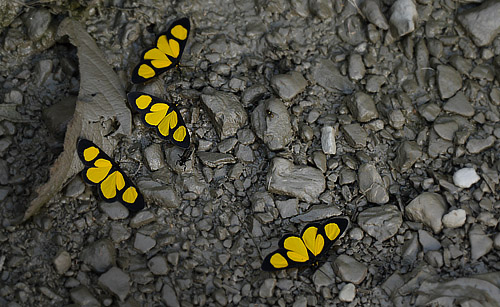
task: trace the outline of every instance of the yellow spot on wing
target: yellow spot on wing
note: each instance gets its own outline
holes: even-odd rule
[[[91,146],[93,147],[86,148],[83,153],[85,161],[92,161],[99,154],[99,150],[97,147]]]
[[[174,39],[170,39],[169,42],[170,47],[173,53],[173,57],[177,58],[179,55],[180,51],[180,47],[179,43],[175,40]]]
[[[185,126],[181,126],[174,132],[173,137],[173,139],[176,141],[181,142],[183,141],[187,133],[186,134],[186,130]]]
[[[151,96],[146,95],[142,95],[136,99],[136,104],[139,109],[144,109],[148,107],[152,100]]]
[[[99,159],[94,163],[95,167],[88,168],[86,175],[88,179],[92,182],[97,183],[101,182],[108,174],[112,166],[111,162],[107,160],[103,159]]]
[[[103,196],[107,199],[111,199],[115,197],[116,195],[116,191],[119,190],[123,189],[125,185],[124,177],[123,176],[120,172],[116,171],[110,175],[101,183],[100,188]]]
[[[151,60],[151,64],[155,67],[158,68],[162,68],[170,66],[172,63],[166,55],[165,53],[160,50],[156,48],[153,48],[145,53],[144,58],[146,60]]]
[[[270,262],[273,267],[278,269],[280,268],[284,268],[288,266],[288,262],[285,257],[278,253],[277,253],[270,257]]]
[[[335,223],[330,223],[325,226],[325,233],[329,240],[334,240],[340,234],[340,230],[337,224]]]
[[[155,76],[155,72],[149,65],[145,64],[141,64],[138,70],[138,75],[143,78],[147,79],[151,78]]]
[[[298,237],[291,236],[291,237],[286,238],[284,242],[284,248],[288,249],[287,256],[292,260],[298,262],[305,262],[310,259],[305,245],[303,241]]]
[[[175,58],[178,56],[178,52],[176,55],[174,52],[171,48],[171,47],[165,35],[163,35],[159,37],[157,43],[157,48],[167,55]]]
[[[324,244],[324,240],[323,236],[317,234],[318,229],[315,227],[308,227],[304,232],[302,238],[307,248],[316,256],[322,251]]]
[[[171,112],[164,118],[158,126],[158,129],[160,133],[164,136],[168,136],[170,133],[170,129],[174,128],[177,124],[178,120],[176,112]]]
[[[145,115],[145,121],[149,124],[154,126],[158,126],[163,119],[164,119],[166,114],[168,111],[169,107],[167,104],[161,103],[157,103],[152,106],[149,113]]]
[[[180,25],[176,25],[176,26],[172,28],[171,33],[174,37],[180,40],[184,40],[186,39],[188,34],[187,29]]]
[[[122,197],[125,202],[130,203],[134,203],[138,195],[136,188],[131,186],[132,187],[126,188],[128,189],[124,192]]]

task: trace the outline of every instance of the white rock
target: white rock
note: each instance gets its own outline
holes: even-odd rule
[[[356,291],[355,285],[351,283],[347,283],[342,289],[339,294],[339,299],[343,302],[351,302],[353,301],[355,297]]]
[[[443,216],[442,220],[443,224],[446,228],[457,228],[463,226],[466,220],[466,211],[462,209],[457,209],[451,211]]]
[[[321,129],[321,139],[322,149],[325,154],[336,154],[336,145],[335,138],[336,132],[334,128],[330,126],[326,126]]]
[[[454,173],[453,178],[454,184],[459,187],[462,188],[470,188],[472,185],[480,180],[480,178],[477,174],[474,168],[462,168]]]

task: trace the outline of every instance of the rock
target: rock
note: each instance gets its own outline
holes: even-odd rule
[[[462,209],[457,209],[451,211],[443,216],[442,221],[444,227],[449,228],[456,228],[461,227],[465,224],[466,218],[466,211]]]
[[[421,105],[418,109],[420,115],[430,122],[434,121],[440,113],[441,109],[437,104],[433,103],[428,103]]]
[[[389,120],[389,124],[394,128],[398,130],[402,129],[403,128],[406,121],[406,119],[404,115],[401,110],[397,109],[398,110],[392,110],[389,114],[388,116]]]
[[[437,158],[440,154],[445,154],[453,145],[452,141],[449,141],[439,137],[435,130],[431,130],[429,133],[429,138],[428,155],[433,158]]]
[[[135,237],[134,244],[134,248],[141,252],[142,253],[146,253],[150,250],[155,246],[156,246],[156,240],[148,236],[141,234],[142,233],[137,233]]]
[[[149,181],[143,180],[139,181],[137,185],[139,189],[145,197],[154,200],[158,204],[165,207],[170,208],[176,208],[181,204],[181,200],[176,190],[174,190],[171,186],[167,186],[163,184],[154,181],[148,180]]]
[[[27,15],[25,19],[26,29],[27,27],[27,33],[31,40],[36,41],[40,39],[45,33],[48,29],[52,19],[52,16],[48,10],[42,8],[38,8],[38,9],[30,11]]]
[[[110,233],[109,233],[111,238],[113,242],[118,243],[129,239],[131,235],[131,231],[120,223],[113,223],[111,226]]]
[[[349,57],[348,70],[348,74],[351,80],[360,80],[364,78],[366,70],[364,65],[363,60],[360,54],[354,53]]]
[[[356,92],[348,102],[347,105],[349,109],[353,115],[359,122],[368,122],[374,119],[378,118],[378,112],[376,108],[375,103],[371,96],[365,93],[361,92]]]
[[[118,297],[123,302],[128,295],[130,291],[130,284],[129,286],[130,279],[129,275],[125,273],[117,267],[113,267],[99,277],[98,282],[99,286],[113,294]]]
[[[462,79],[460,73],[451,67],[446,65],[437,65],[437,83],[440,95],[442,99],[447,99],[453,96],[458,90],[462,88]]]
[[[402,249],[402,264],[405,265],[413,265],[415,262],[417,258],[417,254],[419,253],[419,246],[418,239],[416,235],[412,235],[409,239],[404,242]]]
[[[246,89],[245,90],[242,94],[242,98],[241,99],[243,104],[246,106],[250,105],[254,103],[263,97],[268,91],[266,87],[260,84],[256,84]]]
[[[469,188],[474,184],[480,180],[480,178],[477,174],[474,168],[462,168],[454,173],[453,177],[453,181],[455,185],[461,188]]]
[[[42,114],[42,119],[49,130],[55,137],[59,139],[63,139],[65,134],[67,125],[73,117],[75,109],[77,97],[75,96],[70,96],[54,104],[47,108],[43,109]]]
[[[439,268],[443,266],[444,262],[442,253],[438,251],[430,251],[426,253],[424,257],[427,263],[434,267]]]
[[[233,94],[214,90],[215,89],[206,89],[201,96],[201,99],[210,117],[218,135],[221,140],[235,135],[238,130],[248,122],[248,115],[240,102],[239,102],[238,97]]]
[[[82,251],[81,257],[82,261],[88,265],[96,272],[100,273],[104,272],[116,264],[116,252],[113,243],[108,239],[102,239],[102,240],[95,242],[91,244]]]
[[[164,284],[162,288],[161,295],[162,300],[167,306],[172,307],[179,307],[180,305],[175,291],[170,285],[166,284]]]
[[[321,171],[315,168],[306,166],[297,166],[285,159],[276,157],[272,161],[270,169],[267,175],[267,189],[269,192],[283,195],[291,196],[307,202],[318,202],[318,197],[325,189],[325,178]]]
[[[392,237],[397,233],[401,226],[403,221],[401,213],[395,205],[385,205],[383,206],[378,206],[369,208],[361,212],[358,216],[357,222],[363,230],[378,241],[384,241]]]
[[[307,82],[305,78],[298,72],[293,71],[286,74],[275,75],[271,80],[271,85],[276,92],[277,92],[281,99],[286,100],[290,100],[303,91],[307,87]]]
[[[368,135],[366,131],[358,124],[355,123],[351,124],[343,125],[341,129],[344,133],[345,138],[348,144],[353,147],[356,148],[364,148],[366,145],[366,143]]]
[[[274,151],[283,149],[290,143],[293,138],[293,131],[290,122],[290,117],[287,108],[279,99],[271,98],[260,103],[254,110],[251,115],[252,125],[256,135],[264,142],[269,149]]]
[[[326,155],[321,151],[314,151],[312,157],[313,161],[316,167],[322,171],[322,173],[325,173],[327,170],[327,162]]]
[[[7,184],[9,180],[9,167],[7,163],[8,162],[3,159],[1,159],[0,162],[0,185],[7,185]],[[81,179],[80,180],[81,182]]]
[[[455,134],[458,130],[459,129],[459,125],[453,120],[444,120],[446,121],[435,122],[433,126],[434,130],[439,136],[445,140],[450,141],[454,139]]]
[[[319,220],[341,215],[342,211],[335,205],[328,204],[326,205],[314,205],[305,213],[303,213],[290,219],[291,223],[305,223]]]
[[[496,17],[500,16],[500,2],[493,0],[485,1],[479,6],[464,11],[458,15],[458,20],[469,34],[474,42],[479,47],[489,45],[500,32],[500,20]]]
[[[37,79],[36,83],[38,86],[42,86],[47,80],[50,75],[52,74],[53,66],[53,61],[48,59],[44,59],[46,60],[41,60],[37,62],[35,68],[35,72]],[[67,111],[65,115],[69,115]]]
[[[60,250],[56,256],[53,261],[55,267],[58,274],[62,275],[68,271],[71,266],[71,258],[70,254],[66,251],[64,250]]]
[[[412,141],[405,141],[398,147],[396,159],[394,161],[396,167],[402,172],[408,171],[421,156],[422,152],[416,142]]]
[[[491,135],[484,139],[470,138],[469,138],[466,145],[466,149],[472,154],[476,154],[481,152],[493,146],[495,141],[495,137]]]
[[[230,154],[221,153],[213,152],[197,152],[197,155],[201,162],[205,165],[209,167],[215,168],[227,164],[232,164],[236,163],[236,160],[234,156]]]
[[[165,167],[165,160],[163,152],[161,148],[161,144],[154,143],[146,148],[145,147],[144,154],[146,160],[151,171],[155,171]]]
[[[354,284],[350,283],[348,283],[343,287],[339,293],[339,300],[343,302],[351,302],[354,300],[356,293],[356,289]]]
[[[367,267],[363,264],[357,261],[352,257],[345,254],[342,254],[335,259],[333,264],[335,273],[345,282],[349,282],[357,285],[361,283],[365,279],[367,275]]]
[[[156,221],[156,217],[153,212],[146,210],[142,210],[144,211],[140,211],[134,215],[130,222],[130,227],[135,228],[139,228],[143,226],[153,222]]]
[[[494,240],[493,244],[494,248],[498,250],[499,248],[500,250],[500,233],[497,233],[494,238]]]
[[[448,112],[460,115],[467,117],[473,117],[475,112],[474,109],[462,91],[459,91],[444,104],[443,109]]]
[[[309,8],[312,13],[313,14],[323,20],[332,17],[334,14],[334,12],[331,1],[325,0],[310,0],[309,3]]]
[[[155,275],[166,275],[168,272],[168,266],[167,261],[165,257],[160,255],[157,255],[152,258],[148,261],[147,265],[150,271]]]
[[[434,233],[439,233],[442,228],[442,223],[441,219],[447,208],[447,205],[445,201],[442,196],[436,193],[428,192],[424,192],[411,201],[406,207],[406,213],[409,218],[414,221],[421,222],[433,229]]]
[[[76,197],[82,194],[85,190],[85,184],[83,181],[81,176],[75,176],[66,187],[65,196],[70,197]]]
[[[418,18],[418,14],[417,9],[415,3],[411,0],[396,0],[392,5],[390,11],[390,17],[389,22],[392,27],[394,35],[397,38],[401,37],[415,30],[415,24]]]
[[[379,28],[384,30],[388,30],[389,29],[389,25],[383,13],[382,13],[378,2],[373,0],[366,0],[361,4],[360,8],[367,20]]]
[[[115,220],[119,220],[127,218],[129,216],[129,212],[127,208],[122,205],[121,203],[117,202],[107,203],[109,202],[100,202],[99,205],[100,210],[106,214],[110,219]]]
[[[418,235],[419,241],[423,248],[424,253],[428,251],[435,251],[440,249],[441,245],[439,241],[426,231],[424,230],[418,230]]]
[[[79,306],[83,306],[94,307],[101,306],[101,305],[98,300],[94,297],[88,289],[88,288],[82,285],[79,286],[74,288],[70,290],[70,296],[73,302]]]
[[[344,94],[351,94],[354,90],[354,86],[349,79],[341,74],[338,69],[332,61],[327,59],[319,59],[315,65],[312,69],[311,76],[313,81],[320,85],[329,91],[334,92],[340,92]]]
[[[474,227],[470,229],[469,234],[471,257],[472,260],[477,260],[491,251],[493,247],[493,240],[487,235],[483,231],[480,227]],[[473,226],[479,226],[478,224]]]
[[[292,198],[285,201],[276,201],[276,206],[278,209],[282,218],[288,218],[296,215],[299,213],[298,208],[298,204],[299,202],[297,198]]]
[[[336,140],[335,142],[336,130],[331,126],[326,126],[321,129],[321,141],[322,149],[325,154],[330,154],[335,155],[336,153]]]
[[[312,280],[317,290],[321,288],[322,287],[328,287],[334,284],[335,282],[335,275],[331,265],[329,262],[325,262],[324,264],[315,271],[312,277]]]
[[[269,298],[273,296],[275,285],[276,287],[276,279],[272,278],[267,278],[269,279],[265,279],[261,286],[259,290],[259,296],[262,298]]]
[[[358,171],[358,179],[360,192],[366,196],[368,201],[373,203],[380,204],[386,204],[389,200],[389,195],[383,181],[381,177],[377,171],[376,167],[371,164],[366,163],[361,165]]]

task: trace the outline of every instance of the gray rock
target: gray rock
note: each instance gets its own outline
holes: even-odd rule
[[[81,176],[75,176],[66,187],[65,196],[70,197],[76,197],[82,194],[85,190],[85,184],[82,179]]]
[[[416,235],[412,235],[410,239],[406,240],[402,248],[402,263],[405,265],[413,265],[417,258],[417,255],[419,251],[419,246],[418,239]]]
[[[418,146],[416,142],[412,141],[405,141],[398,147],[396,159],[394,161],[395,165],[400,171],[404,172],[410,169],[419,158],[421,157],[422,153],[420,146]]]
[[[226,294],[224,290],[222,289],[218,289],[213,293],[216,302],[222,306],[226,306],[228,302]]]
[[[436,132],[432,129],[429,134],[429,141],[428,150],[427,152],[429,156],[433,158],[437,158],[440,154],[445,154],[448,150],[450,148],[453,146],[453,143],[438,136]]]
[[[194,157],[195,151],[188,149],[185,150],[179,147],[175,146],[167,146],[164,148],[165,156],[165,161],[169,167],[171,169],[178,174],[188,173],[192,173],[194,168],[194,163],[196,159]],[[186,154],[186,159],[185,163],[181,163],[181,158]],[[186,150],[191,152],[186,153]]]
[[[238,160],[244,162],[249,163],[254,161],[255,160],[255,156],[253,151],[250,146],[244,145],[239,143],[235,150],[235,155]]]
[[[100,202],[99,205],[100,210],[110,217],[110,219],[115,220],[119,220],[127,218],[129,216],[129,212],[127,208],[122,205],[121,203],[117,202],[107,203],[109,202]]]
[[[27,30],[27,33],[31,40],[36,41],[40,39],[45,33],[48,29],[52,19],[51,13],[47,10],[42,8],[37,8],[39,9],[33,10],[26,15],[25,22]]]
[[[13,137],[7,136],[9,137],[4,137],[0,138],[0,155],[1,157],[12,144],[13,143],[12,138]]]
[[[432,266],[438,268],[442,267],[444,263],[443,256],[443,255],[441,252],[437,251],[429,251],[425,254],[424,258],[428,264],[429,263]]]
[[[298,166],[285,159],[276,157],[272,161],[271,166],[267,176],[267,190],[272,193],[273,193],[295,197],[307,202],[318,202],[318,197],[325,189],[325,178],[321,171],[315,168],[306,166]]]
[[[410,219],[414,221],[421,222],[433,229],[434,233],[439,233],[442,228],[442,220],[443,215],[446,211],[447,205],[445,201],[442,196],[436,193],[428,192],[424,192],[411,201],[406,207],[406,214]]]
[[[438,135],[445,140],[452,141],[454,138],[455,134],[458,130],[459,129],[459,125],[453,120],[447,120],[445,121],[435,122],[433,126],[434,129],[437,134]]]
[[[237,134],[237,139],[239,142],[240,143],[244,145],[249,145],[254,143],[256,138],[255,135],[251,129],[240,129]]]
[[[47,108],[43,109],[42,114],[42,118],[46,126],[53,135],[60,139],[63,138],[68,124],[73,117],[75,109],[77,97],[73,96],[70,96],[54,104]]]
[[[0,201],[4,201],[11,192],[13,190],[9,187],[0,187]]]
[[[313,205],[307,212],[294,217],[289,220],[293,223],[305,223],[319,220],[341,215],[342,212],[337,206],[329,204],[324,205]]]
[[[327,169],[327,162],[326,155],[321,151],[314,151],[312,157],[313,161],[316,167],[322,171],[322,173],[325,173]]]
[[[112,294],[118,297],[123,302],[128,295],[130,291],[130,287],[129,283],[130,279],[129,275],[127,274],[117,267],[113,267],[99,277],[98,282],[99,286],[108,291]]]
[[[326,19],[332,17],[334,14],[334,12],[331,1],[325,0],[309,0],[309,8],[310,10],[313,14],[321,19]]]
[[[247,113],[238,99],[238,97],[233,94],[214,90],[215,89],[206,89],[201,96],[202,101],[210,117],[218,135],[221,140],[235,135],[238,130],[247,123],[248,119]]]
[[[388,114],[389,124],[394,128],[399,130],[403,128],[406,121],[406,119],[403,113],[400,109],[396,109],[398,110],[393,110]]]
[[[361,55],[355,53],[350,56],[349,57],[348,70],[348,74],[351,80],[360,80],[364,78],[366,70]]]
[[[375,103],[371,96],[365,93],[361,92],[356,92],[348,102],[347,105],[349,109],[353,115],[359,122],[368,122],[374,119],[378,118],[378,112],[376,108]]]
[[[500,250],[500,233],[497,233],[494,237],[493,247],[498,250],[499,248]]]
[[[181,204],[181,200],[177,192],[171,186],[167,186],[163,184],[153,181],[148,181],[144,180],[137,183],[138,187],[145,197],[154,200],[158,204],[165,207],[170,208],[176,208]]]
[[[339,182],[342,186],[343,185],[349,184],[355,182],[357,178],[357,176],[356,172],[348,168],[344,168],[340,171]]]
[[[293,137],[293,131],[290,122],[290,117],[287,108],[279,99],[271,98],[260,103],[254,110],[251,115],[252,125],[256,135],[265,143],[270,150],[280,150],[286,147],[291,141]]]
[[[449,228],[456,228],[461,227],[465,224],[466,218],[466,211],[462,209],[457,209],[449,212],[443,216],[442,220],[444,227]]]
[[[358,124],[355,123],[351,124],[343,125],[341,128],[344,133],[345,138],[348,144],[353,147],[356,148],[364,148],[366,145],[366,143],[368,135],[366,131]]]
[[[345,254],[342,254],[335,259],[333,265],[335,273],[345,282],[349,282],[357,285],[361,283],[365,279],[367,275],[367,268],[364,264],[357,261],[352,257]]]
[[[365,88],[367,92],[372,93],[379,93],[381,88],[387,81],[386,77],[378,75],[370,75],[366,77],[366,84]]]
[[[150,211],[146,210],[142,210],[144,211],[140,211],[134,215],[134,216],[131,220],[129,225],[133,228],[139,228],[143,226],[153,222],[157,220],[155,214]]]
[[[170,285],[166,284],[164,284],[162,288],[161,295],[162,300],[167,306],[172,307],[179,307],[180,305],[175,291]]]
[[[285,100],[289,100],[293,99],[296,95],[300,94],[307,86],[307,82],[305,78],[298,72],[293,71],[286,74],[275,75],[271,80],[271,85],[276,92],[277,92],[281,99]]]
[[[475,169],[473,168],[463,168],[461,169],[456,171],[453,176],[453,183],[457,186],[461,188],[469,188],[474,184],[480,180],[480,178],[477,174]]]
[[[471,117],[474,116],[475,111],[471,104],[469,102],[467,98],[463,93],[464,92],[460,91],[457,93],[447,101],[443,107],[444,110],[448,112],[460,115],[467,117]]]
[[[322,149],[325,154],[330,154],[335,155],[336,153],[336,143],[335,139],[336,133],[336,129],[330,126],[326,126],[321,129],[321,141]]]
[[[267,280],[266,278],[259,289],[259,296],[262,298],[269,298],[273,296],[275,285],[276,287],[276,279],[272,278],[268,278]]]
[[[418,110],[421,116],[425,118],[427,121],[431,122],[435,120],[441,111],[441,109],[437,104],[430,102],[432,103],[428,103],[421,105],[418,109]]]
[[[493,146],[495,142],[495,137],[491,135],[484,139],[473,138],[469,138],[466,145],[466,149],[472,154],[476,154],[481,152]]]
[[[320,289],[322,287],[328,287],[334,284],[335,282],[335,274],[331,265],[330,262],[325,262],[324,264],[315,271],[312,277],[312,280],[314,284],[316,289]]]
[[[493,247],[493,240],[487,235],[483,231],[480,227],[473,227],[469,232],[469,236],[471,256],[471,260],[477,260],[491,251]],[[479,226],[478,224],[473,226]]]
[[[346,94],[351,94],[354,90],[354,86],[350,80],[346,77],[341,74],[338,69],[332,61],[327,59],[319,59],[315,65],[312,69],[311,76],[313,81],[320,85],[329,91],[334,92],[340,92]]]
[[[36,63],[35,70],[35,75],[37,76],[37,80],[36,84],[39,86],[43,85],[47,80],[50,75],[52,74],[53,66],[53,61],[49,59],[44,59],[46,60],[40,60],[40,61]]]
[[[389,25],[387,20],[381,10],[377,1],[371,0],[366,0],[361,4],[360,8],[367,20],[378,27],[379,28],[384,30],[388,30],[389,29]]]
[[[357,221],[360,227],[367,233],[378,241],[384,241],[394,236],[398,231],[402,224],[402,214],[395,205],[385,205],[383,206],[372,207],[363,211],[358,215],[358,219]]]
[[[245,90],[242,94],[242,103],[246,106],[247,106],[254,103],[263,97],[268,91],[266,87],[260,84],[258,84],[250,87]]]
[[[437,65],[437,83],[440,95],[442,99],[447,99],[453,96],[456,92],[462,88],[462,79],[460,73],[451,67],[446,65]]]
[[[415,3],[411,0],[396,0],[392,5],[390,11],[390,17],[389,22],[393,29],[394,37],[398,38],[403,36],[414,31],[415,29],[415,24],[418,18],[418,14],[417,9]]]
[[[298,16],[305,17],[309,16],[308,0],[291,0],[290,3],[292,8]]]
[[[165,165],[165,160],[162,149],[161,150],[161,145],[156,143],[154,143],[146,148],[145,147],[144,154],[146,160],[151,171],[155,171],[160,169],[164,167]]]
[[[296,215],[299,213],[298,208],[298,204],[299,202],[297,198],[293,198],[283,201],[276,201],[276,206],[278,209],[282,218],[288,218]]]
[[[3,159],[1,159],[0,162],[0,185],[7,185],[7,184],[9,180],[9,167],[7,163],[8,162]]]
[[[233,150],[235,146],[238,142],[238,139],[236,138],[228,138],[220,142],[219,143],[217,146],[218,151],[222,153],[227,153],[232,150]],[[242,131],[241,129],[240,131]]]
[[[116,252],[113,243],[108,239],[103,239],[93,243],[87,247],[82,251],[81,257],[82,261],[88,265],[96,272],[100,273],[104,272],[116,264]]]
[[[54,265],[58,274],[62,275],[68,271],[71,266],[71,258],[70,254],[66,251],[64,250],[60,250],[53,260]]]
[[[231,164],[236,163],[236,160],[234,156],[230,154],[221,153],[213,152],[197,152],[197,156],[201,159],[200,160],[204,165],[215,168],[227,164]]]
[[[354,299],[356,295],[356,289],[354,284],[350,283],[348,283],[343,287],[339,293],[339,300],[343,302],[352,302]]]
[[[380,204],[386,204],[389,200],[389,195],[382,179],[375,166],[366,162],[365,164],[361,165],[358,171],[358,179],[360,192],[364,194],[369,202]]]
[[[70,296],[73,302],[79,306],[94,307],[102,306],[101,305],[98,300],[94,297],[88,289],[88,288],[82,285],[79,286],[74,288],[70,290]]]
[[[141,252],[141,253],[145,253],[152,249],[152,248],[156,246],[156,240],[152,238],[149,236],[144,235],[140,233],[137,233],[135,237],[134,244],[134,248]]]
[[[158,255],[152,258],[148,261],[147,265],[150,271],[155,275],[166,275],[168,272],[168,266],[167,261],[164,256]]]
[[[485,80],[489,82],[492,82],[495,77],[495,71],[493,67],[489,65],[482,64],[475,66],[473,70],[471,71],[470,76],[476,79],[481,80]]]
[[[440,249],[441,245],[439,241],[426,231],[424,230],[420,230],[419,229],[418,234],[419,241],[423,248],[424,253],[428,251],[435,251]]]
[[[489,45],[500,32],[500,20],[496,17],[500,16],[500,2],[493,0],[488,0],[483,2],[480,6],[467,10],[458,15],[458,20],[470,35],[474,42],[479,47]]]
[[[130,271],[130,276],[133,283],[141,285],[146,285],[150,283],[154,280],[154,278],[152,274],[148,269],[144,268],[140,268],[132,271]]]
[[[110,234],[109,232],[112,241],[116,243],[120,243],[121,242],[129,239],[131,235],[131,231],[120,223],[114,223],[111,225]]]

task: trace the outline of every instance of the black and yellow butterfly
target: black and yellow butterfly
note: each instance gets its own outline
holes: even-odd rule
[[[108,202],[119,201],[132,212],[138,211],[144,208],[144,198],[140,192],[116,163],[111,158],[92,142],[86,139],[79,139],[77,145],[77,151],[78,155],[85,167],[82,173],[84,181],[92,185],[97,185],[98,192],[102,199]]]
[[[190,136],[184,121],[175,104],[166,101],[157,97],[141,92],[131,92],[127,94],[130,105],[141,114],[142,120],[146,125],[155,129],[160,137],[169,141],[178,146],[184,148],[188,148],[190,143]]]
[[[267,255],[262,264],[262,270],[267,271],[274,271],[291,268],[305,266],[309,266],[318,267],[320,258],[324,256],[338,238],[343,235],[349,224],[349,219],[342,217],[337,217],[328,220],[323,223],[314,222],[306,225],[302,231],[300,237],[295,235],[289,234],[285,235],[278,243],[279,249]]]
[[[185,47],[190,30],[190,22],[188,18],[181,18],[181,19],[174,21],[167,31],[160,34],[156,39],[156,46],[146,50],[142,53],[140,63],[134,68],[131,79],[132,83],[136,84],[145,82],[162,73],[176,66],[179,62]]]

